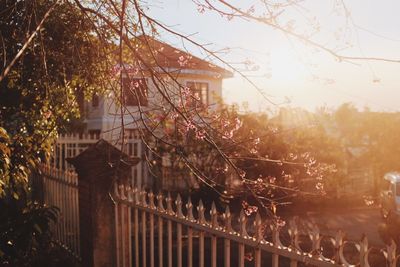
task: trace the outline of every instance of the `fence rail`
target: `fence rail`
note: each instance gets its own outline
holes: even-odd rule
[[[58,221],[55,224],[51,225],[51,230],[55,241],[69,251],[76,257],[80,258],[80,243],[79,238],[80,234],[79,223],[78,185],[78,178],[76,173],[57,169],[46,165],[41,165],[40,168],[42,175],[36,178],[36,190],[40,190],[42,194],[42,200],[46,205],[58,207],[59,211]]]
[[[71,164],[67,163],[66,158],[71,158],[76,156],[92,145],[99,141],[100,137],[118,146],[122,145],[120,140],[110,140],[106,138],[108,136],[88,134],[67,134],[59,136],[54,147],[53,155],[50,165],[56,168],[67,171],[71,171],[74,169]],[[151,186],[152,182],[150,179],[147,169],[147,164],[145,160],[139,164],[132,167],[131,180],[131,185],[140,188],[146,186]],[[124,144],[124,152],[130,156],[145,158],[145,150],[140,136],[136,133],[127,135]]]
[[[243,210],[237,215],[231,213],[228,206],[224,212],[219,212],[213,202],[209,209],[200,201],[194,204],[190,198],[183,200],[179,194],[173,199],[170,194],[156,194],[116,183],[113,194],[113,202],[110,207],[115,213],[107,226],[114,230],[106,230],[112,236],[102,240],[95,236],[93,242],[110,241],[113,245],[115,236],[116,263],[111,266],[124,267],[130,266],[151,267],[182,267],[253,266],[257,267],[266,266],[313,266],[322,267],[345,266],[385,266],[394,267],[400,264],[400,255],[396,254],[396,245],[393,241],[386,247],[377,249],[369,246],[367,236],[356,242],[347,240],[344,233],[339,230],[335,236],[323,236],[315,225],[305,230],[293,220],[284,226],[262,219],[259,213],[249,215]],[[42,174],[35,182],[36,186],[41,185],[44,203],[59,207],[60,211],[59,221],[52,226],[55,240],[79,258],[84,247],[80,248],[80,230],[83,234],[90,229],[79,229],[78,181],[76,173],[63,171],[47,166],[41,166]],[[380,257],[378,262],[375,257]]]
[[[295,267],[302,263],[313,266],[370,266],[369,258],[371,249],[365,236],[360,242],[346,241],[344,233],[340,231],[333,237],[322,236],[316,226],[307,232],[302,233],[294,222],[290,223],[285,232],[273,223],[265,224],[259,214],[248,218],[242,209],[239,218],[239,224],[232,226],[232,215],[227,207],[223,214],[219,214],[214,203],[211,206],[209,219],[206,218],[206,209],[201,200],[196,208],[189,198],[185,206],[179,194],[174,201],[170,195],[166,197],[160,194],[156,196],[151,192],[142,191],[122,185],[115,186],[116,212],[117,255],[118,267],[133,266],[151,267],[176,266],[197,266],[201,267],[208,266],[251,266],[259,267],[263,265],[272,267],[285,266]],[[385,261],[384,265],[393,267],[397,264],[396,246],[394,242],[379,251],[380,255]],[[357,252],[350,255],[346,251],[352,246]],[[309,240],[309,249],[305,249],[304,236]],[[288,238],[287,245],[281,240],[285,234]],[[249,219],[253,220],[253,225],[248,224]],[[331,257],[326,255],[329,250]],[[129,236],[128,240],[124,237]]]

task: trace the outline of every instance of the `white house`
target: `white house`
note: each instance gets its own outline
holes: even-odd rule
[[[91,101],[84,103],[83,114],[85,126],[84,133],[64,136],[60,136],[56,145],[54,160],[56,167],[64,169],[72,168],[65,162],[65,158],[75,156],[96,141],[100,136],[117,146],[121,144],[121,120],[122,122],[120,99],[123,99],[123,116],[126,141],[125,146],[125,152],[129,155],[145,158],[146,149],[137,132],[143,125],[141,115],[150,115],[167,106],[156,85],[160,82],[164,84],[163,89],[168,91],[172,101],[178,101],[177,92],[183,88],[190,91],[197,96],[196,105],[212,109],[216,109],[222,94],[222,85],[223,79],[232,77],[232,73],[197,57],[152,38],[142,36],[135,40],[136,54],[135,58],[143,58],[139,63],[128,59],[123,64],[117,65],[116,69],[122,72],[122,82],[123,98],[117,97],[121,90],[119,80],[110,81],[109,88],[116,84],[115,89],[111,88],[105,95],[93,95]],[[144,161],[132,168],[132,185],[139,188],[152,186],[152,179],[147,170],[147,165]],[[121,75],[115,75],[115,79],[120,79]],[[155,75],[149,75],[151,70]],[[151,120],[150,116],[144,120]]]
[[[122,67],[116,67],[122,70],[123,76],[122,80],[124,96],[124,127],[128,137],[131,131],[133,132],[139,127],[141,119],[139,110],[151,112],[161,108],[165,104],[163,98],[155,85],[154,80],[149,73],[149,69],[153,70],[156,77],[161,78],[167,88],[170,84],[170,92],[177,91],[178,84],[189,87],[198,97],[202,104],[214,109],[221,98],[222,92],[222,85],[223,79],[232,77],[232,73],[224,69],[169,45],[149,37],[137,37],[136,44],[138,48],[137,53],[144,60],[140,63],[134,62],[124,63]],[[91,102],[85,104],[85,117],[86,129],[88,133],[96,134],[100,133],[104,136],[109,136],[110,139],[116,139],[120,137],[121,121],[121,111],[120,106],[115,99],[115,93],[111,90],[109,96],[94,96]],[[153,49],[149,52],[148,46]],[[155,82],[159,84],[159,79]]]

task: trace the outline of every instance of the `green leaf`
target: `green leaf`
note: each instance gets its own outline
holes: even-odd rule
[[[18,200],[19,198],[19,196],[17,192],[13,192],[12,195],[15,200]]]

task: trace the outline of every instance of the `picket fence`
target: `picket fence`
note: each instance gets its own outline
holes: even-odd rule
[[[70,171],[65,171],[57,169],[48,165],[40,165],[41,172],[40,176],[35,177],[35,190],[41,192],[40,200],[48,206],[53,206],[59,209],[57,222],[51,225],[51,229],[54,241],[63,247],[78,259],[80,256],[80,241],[79,214],[78,181],[77,173]]]
[[[260,214],[248,217],[243,210],[239,213],[238,224],[233,224],[233,216],[227,206],[224,213],[219,214],[213,202],[208,215],[202,201],[195,206],[189,198],[185,204],[179,195],[174,199],[169,195],[155,194],[122,185],[115,186],[116,211],[117,255],[118,267],[135,266],[149,267],[177,266],[200,267],[209,266],[213,267],[222,266],[228,267],[233,266],[253,266],[257,267],[266,266],[276,267],[281,266],[324,266],[328,267],[337,266],[386,266],[395,267],[399,257],[396,253],[396,245],[393,241],[387,247],[377,250],[369,246],[367,236],[359,242],[346,241],[344,232],[340,231],[333,237],[320,235],[319,229],[315,226],[307,232],[301,232],[295,222],[288,223],[288,227],[282,228],[273,223],[264,223]],[[126,234],[130,237],[126,243]],[[376,262],[377,255],[381,260]],[[286,238],[286,242],[281,241]]]
[[[378,267],[383,266],[395,267],[400,262],[396,250],[396,244],[392,241],[387,247],[377,248],[369,246],[367,236],[357,242],[346,240],[345,233],[339,230],[335,236],[323,236],[315,225],[309,229],[303,229],[294,221],[287,222],[286,226],[278,227],[274,222],[263,220],[259,213],[248,216],[243,209],[238,215],[231,213],[227,205],[225,212],[219,212],[214,202],[209,209],[200,201],[193,203],[190,198],[183,200],[179,194],[173,198],[171,194],[163,195],[124,185],[115,185],[113,196],[115,213],[116,267],[146,266],[171,267],[237,266],[241,267],[248,266],[275,266],[319,266],[323,267],[344,266]],[[36,183],[41,185],[44,203],[58,207],[60,211],[59,220],[52,228],[55,240],[79,259],[81,251],[79,238],[81,229],[79,224],[78,181],[77,176],[74,172],[60,170],[44,165],[41,166],[42,174]]]
[[[110,140],[107,135],[85,134],[67,134],[63,135],[60,135],[57,140],[54,149],[52,159],[50,163],[55,168],[68,171],[72,171],[74,169],[71,164],[67,163],[66,158],[71,158],[76,156],[93,144],[98,142],[101,137],[120,148],[121,144],[121,140]],[[145,158],[145,149],[138,133],[131,132],[128,136],[127,134],[124,143],[124,152],[130,156]],[[147,171],[147,161],[145,160],[132,167],[130,185],[140,188],[144,186],[148,186],[152,182]]]

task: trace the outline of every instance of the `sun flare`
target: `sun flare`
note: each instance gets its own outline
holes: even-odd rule
[[[306,67],[298,58],[293,50],[280,49],[275,51],[271,55],[271,60],[270,64],[271,72],[271,78],[278,82],[294,82],[298,81],[306,75]]]

